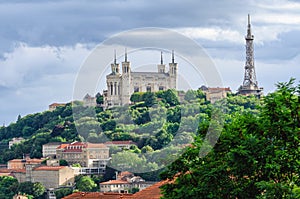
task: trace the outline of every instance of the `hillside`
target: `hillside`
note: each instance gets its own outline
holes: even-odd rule
[[[226,114],[226,121],[230,121],[230,114],[237,111],[247,111],[256,112],[255,108],[259,104],[259,100],[253,97],[236,96],[231,95],[213,105],[205,99],[205,94],[199,90],[194,91],[190,90],[185,93],[172,90],[168,90],[155,93],[134,93],[131,97],[132,105],[124,107],[116,107],[103,111],[101,107],[85,107],[82,102],[76,102],[57,107],[55,110],[32,114],[23,117],[19,117],[17,121],[6,127],[0,127],[1,152],[0,155],[0,163],[6,163],[9,159],[22,158],[23,154],[29,154],[33,158],[38,158],[42,157],[42,145],[51,142],[70,142],[74,141],[103,142],[109,140],[131,140],[137,143],[138,147],[132,149],[126,153],[136,154],[139,156],[131,156],[141,163],[141,172],[144,170],[154,170],[163,166],[170,160],[166,160],[169,155],[181,151],[183,146],[191,143],[196,135],[205,135],[209,126],[213,111],[221,108],[225,116]],[[24,137],[25,141],[8,149],[8,141],[15,137]],[[115,154],[115,159],[122,161],[125,152],[120,154],[117,148],[110,151]],[[144,164],[145,159],[152,164]],[[101,103],[101,96],[99,96],[98,102]],[[122,163],[111,161],[117,165]],[[121,169],[126,169],[123,164]],[[127,167],[132,167],[128,163]]]

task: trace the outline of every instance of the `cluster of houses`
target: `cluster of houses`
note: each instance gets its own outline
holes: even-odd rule
[[[8,161],[7,168],[0,168],[0,176],[14,176],[20,183],[28,181],[33,182],[41,182],[49,192],[48,194],[48,198],[54,198],[54,190],[63,187],[73,187],[75,184],[74,180],[76,175],[105,174],[106,165],[110,159],[109,147],[114,146],[128,149],[132,146],[137,144],[132,141],[111,141],[103,143],[98,143],[80,142],[76,141],[71,143],[62,143],[56,142],[48,143],[43,145],[43,159],[32,159],[28,156],[25,156],[21,159],[15,159]],[[101,192],[112,192],[125,193],[134,188],[141,190],[153,184],[153,182],[146,182],[141,177],[135,176],[129,172],[122,172],[116,175],[116,179],[100,183]],[[66,160],[69,166],[60,166],[60,160]],[[73,165],[81,165],[79,167]]]

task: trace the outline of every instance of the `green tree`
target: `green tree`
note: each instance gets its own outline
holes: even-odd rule
[[[294,87],[294,80],[292,79],[286,83],[278,83],[276,92],[267,95],[263,100],[263,103],[258,114],[253,114],[249,112],[232,113],[230,121],[225,125],[217,143],[211,151],[204,157],[199,156],[200,147],[208,147],[203,140],[203,135],[198,135],[192,147],[188,148],[181,158],[173,162],[166,171],[161,174],[162,178],[174,179],[174,183],[164,185],[162,189],[165,198],[278,198],[300,198],[297,192],[300,182],[299,178],[300,168],[299,160],[300,158],[299,135],[300,129],[299,121],[300,115],[300,85]]]
[[[164,101],[166,103],[170,106],[174,106],[179,105],[179,101],[178,96],[176,90],[171,89],[167,89],[169,90],[163,91],[163,92],[158,94],[158,97],[161,97]]]
[[[44,195],[45,197],[45,192],[46,190],[44,186],[39,182],[35,182],[33,185],[33,194],[34,198],[38,199],[41,198],[39,199],[45,198]]]
[[[142,98],[145,103],[146,106],[149,107],[153,106],[156,102],[156,97],[154,93],[152,92],[147,92],[143,94]]]
[[[57,199],[60,199],[68,195],[72,194],[73,190],[70,188],[61,188],[55,191],[55,195]]]
[[[63,159],[59,160],[59,165],[62,166],[68,166],[69,165],[67,161]]]
[[[20,183],[17,190],[18,190],[19,193],[23,193],[26,194],[31,195],[35,198],[39,199],[40,198],[44,198],[44,194],[46,190],[44,186],[39,182],[31,183],[33,182],[22,182],[24,183]]]
[[[191,101],[196,99],[197,97],[197,93],[198,95],[197,91],[192,90],[188,90],[185,95],[184,98],[186,101],[191,102]]]
[[[95,190],[97,187],[96,183],[89,177],[87,176],[81,176],[77,182],[76,180],[76,186],[79,191],[83,191],[88,192],[95,191]]]
[[[131,95],[130,100],[130,101],[135,103],[143,101],[142,95],[144,94],[141,92],[135,92]]]
[[[14,178],[10,176],[1,176],[0,179],[0,198],[6,199],[10,199],[17,193],[18,183],[17,179]]]

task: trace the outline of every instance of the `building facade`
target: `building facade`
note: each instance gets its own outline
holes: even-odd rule
[[[174,60],[174,52],[172,52],[172,61],[169,65],[169,69],[170,70],[166,71],[166,66],[163,62],[162,52],[161,55],[161,63],[157,67],[158,72],[133,72],[131,69],[131,63],[127,59],[127,52],[125,52],[125,59],[122,63],[122,73],[120,69],[120,64],[116,60],[116,54],[115,56],[114,63],[111,64],[111,73],[106,76],[107,90],[103,91],[104,99],[104,107],[106,108],[123,105],[130,104],[130,99],[131,95],[135,92],[155,92],[161,90],[176,89],[177,85],[177,76],[178,64]]]
[[[32,159],[28,157],[21,159],[13,159],[8,161],[8,163],[7,168],[10,169],[25,169],[26,165],[29,164],[35,165],[39,165],[41,164],[43,160],[41,159]]]
[[[137,188],[140,190],[142,190],[154,184],[155,182],[146,181],[139,176],[134,176],[134,174],[130,172],[125,171],[117,174],[116,179],[117,180],[111,180],[104,182],[100,183],[100,192],[112,192],[123,193],[127,193],[133,189],[133,188]]]
[[[231,89],[228,87],[223,88],[219,87],[211,87],[201,86],[200,89],[201,90],[205,93],[206,99],[207,100],[211,102],[211,103],[215,103],[217,101],[221,99],[226,98],[228,93],[231,93]]]
[[[109,159],[109,149],[106,145],[99,143],[77,142],[73,142],[69,144],[61,144],[56,150],[56,158],[59,159],[63,159],[67,161],[70,165],[73,164],[79,163],[82,167],[95,168],[104,168],[104,170]]]
[[[52,142],[50,143],[44,144],[42,147],[42,151],[43,157],[55,156],[56,154],[56,148],[60,146],[63,143],[59,142]]]
[[[33,183],[38,182],[42,183],[45,187],[46,189],[57,188],[64,186],[73,186],[74,184],[74,178],[75,176],[74,171],[71,167],[63,166],[40,166],[27,164],[25,170],[15,171],[12,172],[12,175],[17,178],[18,182],[20,183],[28,181]]]

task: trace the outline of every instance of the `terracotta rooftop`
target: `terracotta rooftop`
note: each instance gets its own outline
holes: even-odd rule
[[[166,180],[155,183],[151,186],[148,187],[134,194],[133,195],[132,199],[160,199],[162,196],[160,189],[160,187],[169,182]]]
[[[1,168],[0,173],[4,173],[8,172],[13,173],[13,172],[18,173],[26,173],[26,170],[24,169],[6,169],[2,170]]]
[[[7,161],[10,162],[19,162],[34,163],[40,163],[44,160],[40,159],[29,159],[25,158],[27,159],[14,159]]]
[[[67,166],[41,166],[34,169],[36,171],[42,170],[49,171],[57,171],[66,167]]]
[[[61,199],[160,199],[160,198],[162,195],[160,191],[160,187],[165,184],[169,182],[170,181],[164,180],[166,181],[162,181],[158,182],[147,188],[134,194],[125,194],[115,193],[109,192],[109,193],[89,192],[90,193],[84,192],[77,192],[63,198]]]
[[[127,199],[131,198],[132,194],[127,194],[113,193],[109,193],[91,192],[75,192],[70,195],[66,196],[63,198],[61,199]]]
[[[57,149],[61,149],[66,147],[70,144],[61,144],[61,145],[57,147]]]
[[[115,184],[128,184],[128,182],[123,180],[111,180],[104,182],[100,183],[100,185],[104,185]]]
[[[63,106],[67,104],[64,103],[53,103],[49,105],[49,107],[52,106],[50,107],[57,106]]]

